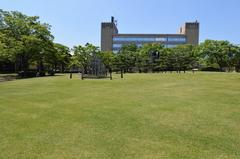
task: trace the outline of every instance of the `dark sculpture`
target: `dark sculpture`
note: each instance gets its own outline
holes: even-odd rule
[[[107,70],[105,66],[102,62],[100,58],[95,55],[94,54],[89,64],[85,69],[86,70],[82,70],[82,80],[86,78],[92,79],[96,79],[109,78],[112,80],[112,75],[111,70]]]

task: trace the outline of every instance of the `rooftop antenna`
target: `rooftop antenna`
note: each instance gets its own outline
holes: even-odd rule
[[[112,16],[111,19],[111,23],[114,23],[114,16]]]
[[[114,22],[117,28],[118,24],[118,20],[115,20]]]

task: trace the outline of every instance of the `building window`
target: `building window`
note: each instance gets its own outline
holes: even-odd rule
[[[113,41],[116,42],[137,42],[135,43],[140,42],[168,42],[166,41],[173,42],[186,42],[186,38],[184,37],[113,37]]]
[[[186,42],[186,38],[184,37],[168,37],[168,41],[171,42]]]
[[[122,46],[122,44],[113,44],[113,48],[121,48]]]
[[[112,45],[113,51],[118,51],[123,47],[121,46],[127,45],[129,44],[114,44]],[[135,44],[138,48],[142,47],[144,45],[142,44],[137,43],[139,44]],[[130,44],[134,44],[135,43],[128,43]]]
[[[154,40],[157,42],[163,42],[167,41],[167,38],[165,37],[158,37]]]
[[[167,48],[173,48],[178,46],[179,45],[168,44],[164,46]]]
[[[154,42],[155,40],[155,38],[147,37],[114,37],[113,40],[115,42]]]

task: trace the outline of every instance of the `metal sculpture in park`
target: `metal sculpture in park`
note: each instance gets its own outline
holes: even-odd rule
[[[96,54],[94,54],[91,59],[88,65],[85,69],[82,70],[82,77],[81,75],[82,80],[87,79],[99,79],[108,78],[112,80],[112,74],[111,70],[106,69],[105,65],[103,63],[99,57],[98,58]]]

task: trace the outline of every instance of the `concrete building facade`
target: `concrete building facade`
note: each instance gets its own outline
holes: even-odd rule
[[[175,34],[120,34],[118,33],[118,29],[114,20],[114,17],[112,17],[110,22],[105,22],[101,24],[101,50],[104,51],[112,51],[116,52],[120,50],[123,45],[131,44],[135,44],[139,47],[143,46],[144,44],[151,43],[160,43],[169,48],[174,47],[178,45],[187,44],[198,45],[199,43],[199,24],[198,22],[186,23],[181,27],[179,33]]]

